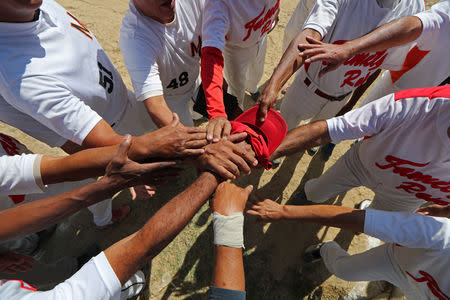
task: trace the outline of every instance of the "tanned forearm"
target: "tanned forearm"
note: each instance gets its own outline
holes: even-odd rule
[[[144,227],[132,236],[117,243],[105,250],[105,254],[117,276],[122,284],[144,264],[155,256],[166,247],[187,224],[198,210],[215,190],[218,184],[218,179],[211,173],[205,172],[200,175],[195,182],[184,191],[171,200],[156,213],[144,226]]]
[[[234,290],[245,291],[245,277],[242,253],[242,248],[232,248],[224,246],[214,246],[215,258],[213,277],[212,284],[213,286],[226,289],[230,289]]]
[[[4,240],[37,232],[57,223],[81,209],[111,197],[117,192],[128,186],[123,182],[113,182],[105,180],[104,179],[73,191],[67,192],[63,194],[48,198],[28,203],[5,210],[0,212],[0,240]]]
[[[144,101],[144,104],[148,112],[150,117],[155,124],[160,128],[167,125],[171,123],[173,118],[173,114],[162,95],[149,98]]]
[[[286,220],[290,220],[321,224],[322,225],[340,228],[342,229],[351,230],[355,232],[364,232],[365,212],[366,211],[357,209],[331,205],[319,205],[303,206],[285,205],[282,209],[282,219]]]
[[[310,29],[305,29],[300,33],[293,39],[284,53],[279,63],[275,69],[274,72],[268,82],[267,85],[274,87],[278,92],[292,75],[303,65],[305,58],[299,56],[299,52],[298,45],[308,43],[305,38],[308,36],[318,40],[322,40],[321,35],[317,31]]]
[[[328,127],[326,121],[322,120],[298,127],[290,131],[286,136],[280,145],[272,154],[269,158],[269,161],[280,157],[289,155],[294,153],[301,152],[313,147],[323,145],[332,142],[328,132]]]
[[[421,20],[417,17],[413,16],[408,16],[388,23],[381,26],[372,32],[362,37],[346,43],[345,45],[348,46],[351,51],[352,55],[364,52],[373,52],[380,51],[401,45],[414,41],[421,35],[423,27]]]

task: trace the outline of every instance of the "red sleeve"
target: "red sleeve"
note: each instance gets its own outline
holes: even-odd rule
[[[218,48],[212,47],[202,47],[201,66],[201,77],[206,101],[207,109],[210,120],[217,117],[223,117],[227,118],[223,101],[223,92],[222,88],[223,84],[223,74],[224,60],[221,52]]]

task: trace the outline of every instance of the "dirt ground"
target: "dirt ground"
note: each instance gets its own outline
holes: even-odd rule
[[[390,288],[382,283],[349,283],[330,275],[322,263],[304,264],[301,259],[302,252],[309,245],[323,241],[334,240],[351,253],[357,253],[378,242],[362,234],[358,235],[328,227],[296,223],[261,224],[248,217],[245,226],[245,251],[244,258],[248,299],[373,299],[389,299]],[[213,258],[211,215],[208,205],[204,205],[189,224],[164,251],[144,268],[149,278],[147,288],[139,299],[205,299],[211,277]],[[129,193],[125,191],[118,195],[113,202],[114,207],[126,202],[133,208],[130,216],[119,225],[103,230],[95,228],[89,211],[82,211],[60,224],[56,233],[46,244],[42,255],[47,261],[66,255],[78,255],[91,243],[95,242],[104,248],[138,229],[166,202],[189,185],[195,176],[195,169],[187,168],[184,176],[177,181],[162,187],[152,199],[131,201]],[[351,145],[347,142],[338,145],[329,161],[325,162],[317,155],[312,157],[307,154],[299,154],[286,158],[278,168],[268,171],[256,170],[248,177],[235,181],[241,186],[253,184],[261,196],[283,203],[289,203],[291,197],[311,178],[317,177],[332,165]],[[125,0],[58,0],[94,33],[124,78],[127,85],[132,88],[118,45],[119,29],[129,2]],[[281,56],[281,46],[284,28],[298,0],[281,0],[280,22],[269,35],[265,71],[261,84],[268,79]],[[30,150],[38,153],[63,155],[59,149],[51,148],[0,122],[0,131],[14,136],[27,145]],[[364,199],[371,198],[374,194],[366,188],[357,188],[328,202],[351,207]],[[251,106],[253,102],[247,97],[246,105]]]

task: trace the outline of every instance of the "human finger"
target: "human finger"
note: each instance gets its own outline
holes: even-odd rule
[[[225,168],[234,175],[235,178],[232,179],[234,179],[239,177],[240,175],[240,170],[238,166],[234,163],[234,159],[236,159],[235,154],[233,154],[227,159],[229,160],[224,160],[222,163]]]
[[[128,157],[127,154],[131,146],[131,135],[127,134],[128,135],[125,135],[120,145],[116,155],[117,155],[118,158],[124,162],[126,161]]]
[[[182,155],[187,156],[197,156],[201,155],[206,151],[203,149],[186,149],[182,151]]]
[[[244,191],[248,194],[246,195],[249,196],[253,190],[254,186],[253,188],[253,185],[248,185],[245,189],[244,187]]]
[[[207,145],[208,143],[206,139],[202,140],[197,140],[189,141],[184,144],[184,147],[188,149],[196,149],[201,148]]]
[[[321,45],[325,44],[325,43],[312,37],[308,36],[306,36],[306,40],[311,44],[316,44]]]
[[[267,114],[268,109],[269,107],[269,103],[268,105],[267,101],[264,100],[260,103],[257,115],[258,120],[262,123],[265,121]]]
[[[221,177],[225,179],[233,180],[237,178],[229,171],[226,168],[222,166],[217,166],[212,168],[211,167],[211,171],[215,172],[216,173]]]
[[[203,127],[185,127],[186,132],[190,134],[203,134],[204,136],[205,139],[206,137],[206,135],[207,129]]]
[[[131,187],[130,186],[129,191],[131,195],[131,199],[134,201],[137,197],[137,194],[135,190],[135,187]]]
[[[213,142],[218,142],[222,136],[223,131],[225,123],[221,121],[220,121],[215,124],[215,125],[213,133]]]
[[[231,128],[231,123],[227,121],[226,121],[223,128],[223,132],[222,136],[225,138],[229,137],[229,136],[231,132],[232,126]]]
[[[227,139],[232,142],[235,143],[244,141],[247,137],[248,136],[247,132],[243,132],[241,133],[236,133],[232,135],[230,135]]]
[[[212,141],[213,139],[213,135],[215,126],[215,122],[214,119],[210,121],[207,127],[207,139],[208,141]]]
[[[249,164],[253,166],[257,166],[258,165],[258,161],[255,156],[255,154],[253,150],[252,151],[250,146],[250,150],[247,151],[241,148],[234,148],[234,152],[238,154],[241,157]]]
[[[239,155],[233,154],[230,158],[231,161],[237,166],[240,171],[247,175],[248,175],[251,173],[251,169],[250,168],[244,159]]]

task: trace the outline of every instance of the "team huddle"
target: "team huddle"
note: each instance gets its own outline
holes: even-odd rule
[[[0,120],[53,147],[59,147],[69,155],[58,157],[32,153],[18,141],[0,131],[0,299],[126,299],[139,295],[147,281],[141,268],[165,248],[208,200],[212,211],[214,263],[209,299],[246,299],[243,250],[245,246],[244,214],[265,222],[288,221],[308,222],[364,233],[386,243],[351,256],[335,240],[309,246],[302,255],[306,263],[322,260],[331,274],[348,281],[387,281],[401,289],[407,299],[450,300],[450,97],[448,48],[450,44],[450,0],[441,0],[426,10],[423,0],[300,0],[285,29],[282,57],[264,87],[257,87],[263,75],[269,33],[277,24],[279,11],[283,9],[279,0],[131,0],[121,26],[119,45],[134,89],[130,91],[92,32],[77,17],[53,0],[7,0],[0,3]],[[33,257],[43,240],[52,235],[58,223],[87,207],[97,228],[116,226],[131,213],[127,204],[113,210],[111,196],[127,188],[134,197],[148,198],[156,194],[158,185],[175,184],[184,171],[181,165],[193,165],[198,173],[192,184],[160,208],[141,229],[102,251],[95,244],[78,257],[68,257],[49,263]],[[241,176],[251,176],[253,168],[271,169],[283,157],[306,151],[328,161],[337,142],[356,139],[348,151],[318,178],[308,180],[288,206],[254,195],[252,186],[241,188],[229,182]],[[356,208],[319,204],[361,185],[371,189],[376,195]],[[208,119],[206,127],[194,127],[193,110]],[[249,109],[243,109],[246,92],[257,103]],[[273,110],[283,92],[280,111]],[[352,109],[361,98],[360,108]]]

